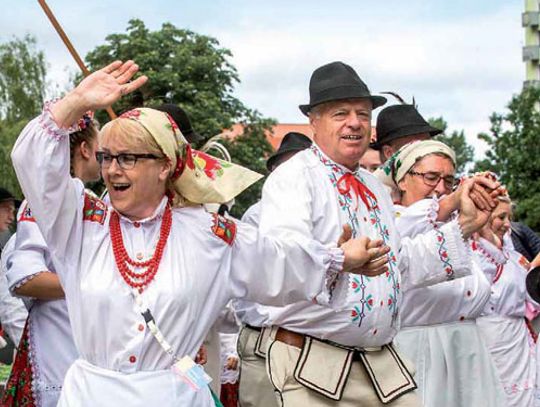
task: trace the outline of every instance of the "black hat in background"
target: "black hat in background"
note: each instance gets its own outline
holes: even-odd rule
[[[376,131],[377,141],[369,146],[372,148],[378,150],[385,144],[392,140],[407,136],[424,133],[428,133],[432,137],[443,132],[442,130],[432,127],[420,114],[413,105],[403,104],[385,107],[377,116]]]
[[[313,107],[323,103],[332,101],[356,98],[366,98],[372,100],[373,109],[385,104],[387,100],[385,97],[371,95],[367,86],[361,79],[352,67],[342,62],[337,61],[321,66],[314,71],[311,77],[309,86],[310,100],[309,104],[301,105],[299,107],[303,114],[307,115]]]
[[[526,287],[529,294],[536,302],[540,302],[540,267],[536,267],[532,269],[527,273],[526,282]]]
[[[20,206],[21,202],[20,200],[16,199],[12,193],[6,189],[1,187],[0,188],[0,203],[3,202],[13,201],[16,207]]]
[[[178,106],[174,104],[167,103],[153,108],[155,109],[169,114],[178,126],[183,135],[190,144],[196,143],[205,139],[193,130],[191,123],[188,116],[184,110]]]
[[[275,153],[268,158],[266,165],[268,170],[272,171],[273,168],[277,163],[282,156],[288,153],[293,152],[298,152],[308,148],[312,145],[312,140],[305,135],[297,132],[289,132],[284,136],[278,149]]]

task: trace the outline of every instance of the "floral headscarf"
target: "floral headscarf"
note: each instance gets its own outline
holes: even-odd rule
[[[125,113],[119,117],[134,120],[143,126],[153,137],[163,152],[171,162],[174,169],[172,179],[176,192],[190,201],[196,203],[221,203],[228,202],[262,177],[262,175],[235,164],[215,158],[205,153],[192,149],[180,131],[173,119],[166,113],[151,108],[136,108]]]
[[[426,140],[424,141],[414,141],[405,145],[398,150],[382,167],[375,171],[374,175],[386,185],[392,188],[396,188],[398,184],[416,163],[420,159],[430,154],[437,153],[443,154],[449,158],[456,167],[456,157],[454,151],[444,143],[433,140]]]

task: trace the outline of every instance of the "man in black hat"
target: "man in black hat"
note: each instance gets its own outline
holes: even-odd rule
[[[443,260],[439,254],[440,242],[435,234],[428,234],[417,240],[400,240],[394,223],[393,206],[386,190],[376,178],[357,165],[370,143],[372,110],[386,103],[385,97],[371,95],[366,85],[351,67],[341,62],[334,62],[315,69],[309,85],[310,102],[299,108],[308,117],[314,134],[312,147],[297,154],[270,174],[264,186],[261,203],[260,230],[282,238],[298,240],[307,244],[306,238],[315,239],[330,247],[352,235],[363,240],[365,246],[361,251],[367,262],[357,272],[364,274],[329,282],[329,298],[339,298],[339,309],[331,309],[311,301],[269,310],[266,318],[273,325],[270,344],[266,347],[268,373],[281,404],[285,407],[308,405],[349,407],[356,406],[417,406],[421,403],[412,391],[416,388],[409,368],[392,346],[392,341],[399,328],[399,308],[402,289],[444,282],[449,278],[442,265],[448,260],[456,277],[469,274],[470,260],[461,254],[468,249],[462,235],[468,237],[477,226],[475,204],[454,223],[444,226],[443,236],[449,247]],[[335,256],[328,259],[330,266],[339,269],[339,249],[335,248]]]
[[[238,341],[238,353],[240,360],[239,397],[239,404],[243,407],[277,407],[273,388],[266,374],[265,359],[266,343],[268,331],[264,327],[272,324],[267,317],[272,308],[243,300],[236,300],[234,306],[237,316],[242,324],[242,328]],[[312,145],[312,140],[303,134],[295,132],[289,132],[284,136],[277,151],[269,157],[266,164],[269,171],[272,172],[299,152],[308,148]],[[249,207],[241,220],[258,228],[260,212],[260,203],[259,202]]]
[[[433,127],[424,119],[413,105],[402,104],[385,107],[378,115],[376,127],[377,141],[371,145],[371,148],[379,151],[381,161],[384,163],[401,147],[410,142],[418,140],[426,140],[441,133],[442,130]]]

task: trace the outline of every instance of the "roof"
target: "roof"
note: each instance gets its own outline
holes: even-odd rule
[[[287,123],[280,123],[273,126],[271,131],[267,131],[266,134],[267,141],[271,144],[274,150],[277,150],[282,140],[287,133],[292,132],[296,132],[304,134],[310,138],[313,138],[313,133],[309,124]],[[222,133],[224,137],[233,139],[243,133],[244,126],[241,124],[234,124],[231,128],[226,130]],[[372,126],[372,141],[376,141],[375,126]]]

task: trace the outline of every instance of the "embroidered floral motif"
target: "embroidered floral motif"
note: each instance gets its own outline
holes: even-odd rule
[[[107,205],[102,201],[97,198],[93,197],[86,193],[85,196],[83,211],[83,220],[86,221],[95,222],[99,223],[103,225],[107,214]]]
[[[220,161],[215,158],[208,155],[202,152],[198,151],[193,151],[192,155],[192,159],[187,159],[186,165],[192,170],[196,168],[203,171],[209,179],[215,180],[217,177],[221,177],[224,173],[223,168],[228,168],[232,165],[224,161]]]
[[[504,262],[500,262],[487,251],[483,246],[474,240],[471,244],[472,250],[477,251],[490,263],[496,266],[496,270],[495,275],[493,278],[492,283],[496,283],[500,278],[504,270],[504,266],[508,260],[509,257],[510,256],[503,251],[502,253],[504,257]]]
[[[236,226],[235,222],[222,216],[213,213],[213,221],[212,232],[226,243],[229,245],[232,245],[234,241],[236,233]]]
[[[34,217],[29,206],[28,207],[28,203],[25,203],[25,205],[24,209],[21,214],[18,221],[20,222],[27,221],[32,222],[36,222]]]
[[[323,155],[316,146],[312,145],[310,149],[327,169],[330,181],[336,190],[339,208],[345,212],[353,232],[353,237],[357,237],[360,226],[358,218],[358,200],[362,201],[369,212],[369,222],[375,229],[386,245],[390,245],[390,236],[388,227],[382,222],[380,214],[380,207],[375,196],[367,187],[365,182],[359,173],[352,174],[345,171]],[[355,276],[349,279],[349,287],[351,291],[359,296],[358,305],[354,305],[350,314],[351,320],[360,327],[367,313],[372,310],[375,300],[372,295],[366,293],[367,284],[371,280],[364,276]],[[396,257],[392,251],[389,255],[388,271],[386,276],[392,287],[392,292],[387,300],[387,305],[392,313],[392,318],[396,322],[398,309],[396,300],[399,294],[399,284],[396,272],[398,267]],[[385,301],[380,301],[382,307]],[[351,191],[355,194],[354,200]]]
[[[120,117],[120,118],[133,119],[138,119],[143,113],[141,110],[137,109],[133,109],[123,113]]]
[[[32,381],[33,381],[31,365],[29,357],[29,353],[30,347],[28,333],[28,319],[23,331],[11,373],[6,385],[4,393],[0,404],[3,406],[34,407],[35,403],[32,391]]]

